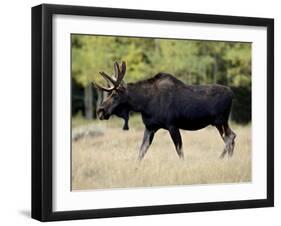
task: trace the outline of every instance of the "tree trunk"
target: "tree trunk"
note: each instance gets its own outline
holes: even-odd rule
[[[213,66],[213,83],[216,84],[217,83],[217,79],[218,67],[218,60],[216,55],[215,57],[215,62]]]
[[[92,85],[90,84],[91,85],[87,85],[84,89],[84,101],[85,111],[85,115],[86,119],[93,119],[93,94]]]
[[[96,112],[95,113],[96,113],[98,108],[101,104],[103,100],[103,96],[104,92],[102,90],[98,89],[96,89],[97,97],[95,104],[95,108]],[[96,114],[95,115],[95,117],[97,117]]]
[[[98,89],[96,90],[97,94],[96,108],[96,110],[98,106],[102,103],[103,99],[103,91],[102,91]]]

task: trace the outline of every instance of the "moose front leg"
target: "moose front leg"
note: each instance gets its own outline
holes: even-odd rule
[[[124,121],[123,130],[129,130],[129,124],[128,126],[129,117],[129,113],[127,113],[124,118]]]
[[[155,132],[147,129],[146,127],[145,129],[142,143],[139,153],[139,160],[142,160],[148,149],[153,139]]]
[[[128,119],[124,119],[123,131],[124,130],[129,130],[128,121]]]
[[[178,156],[182,159],[184,158],[184,155],[182,149],[182,141],[179,129],[175,127],[170,127],[169,130],[170,135],[174,143]]]

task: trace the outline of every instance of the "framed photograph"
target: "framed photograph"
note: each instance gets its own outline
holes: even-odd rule
[[[249,208],[274,206],[274,19],[137,10],[42,4],[32,8],[32,217],[41,221],[112,217]]]

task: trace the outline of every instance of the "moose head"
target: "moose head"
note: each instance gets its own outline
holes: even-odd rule
[[[107,97],[99,107],[97,110],[97,115],[100,120],[107,120],[113,114],[116,109],[127,101],[126,85],[124,84],[123,79],[125,75],[126,70],[126,66],[125,62],[122,62],[121,69],[116,61],[114,64],[114,70],[115,74],[114,76],[110,76],[103,72],[100,72],[100,75],[106,80],[109,85],[108,87],[104,87],[96,83],[93,84],[99,89],[109,93]]]

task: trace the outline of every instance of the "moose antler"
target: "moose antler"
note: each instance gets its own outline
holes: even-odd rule
[[[110,76],[103,72],[99,72],[99,73],[105,80],[110,82],[115,86],[117,86],[118,85],[116,80]]]
[[[102,90],[109,92],[117,88],[121,83],[124,77],[126,70],[126,65],[124,61],[122,63],[122,68],[121,72],[119,66],[117,62],[114,63],[114,68],[115,74],[114,76],[115,78],[112,77],[103,72],[99,72],[100,75],[107,81],[113,84],[112,88],[111,86],[107,88],[105,87],[103,87],[95,83],[94,84],[96,87]]]
[[[96,83],[92,83],[96,88],[104,91],[109,92],[115,89],[115,87],[111,87],[107,88],[99,85]]]
[[[117,63],[118,67],[118,74],[117,83],[119,83],[119,85],[122,81],[125,75],[126,71],[126,65],[124,61],[122,63],[121,73],[119,67],[119,66]]]
[[[117,80],[120,73],[120,71],[119,66],[117,62],[115,62],[114,65],[114,70],[115,74],[114,75],[116,79]]]

